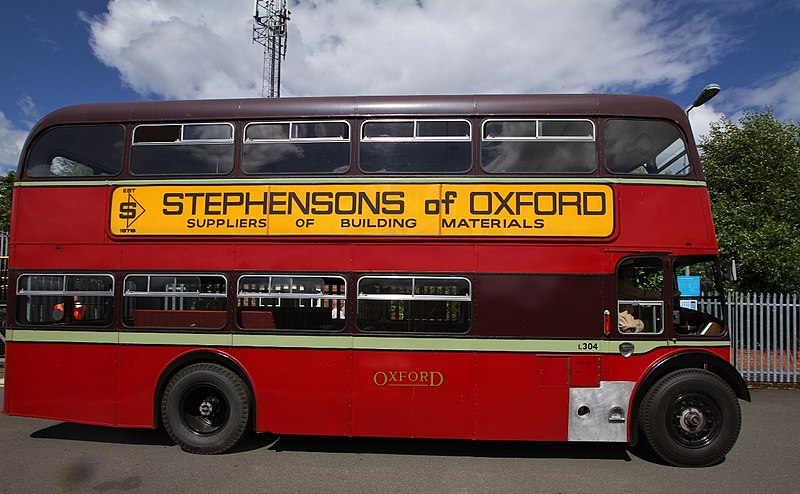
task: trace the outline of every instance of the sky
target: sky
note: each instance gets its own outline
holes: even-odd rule
[[[710,124],[724,117],[737,122],[743,111],[771,106],[779,119],[800,122],[800,0],[289,0],[288,44],[282,72],[281,96],[400,94],[555,93],[631,93],[663,96],[686,108],[707,83],[719,84],[723,91],[709,103],[689,113],[696,137],[707,133]],[[0,173],[15,169],[24,140],[36,121],[51,111],[72,104],[114,101],[261,97],[264,49],[253,42],[253,0],[5,0],[0,8]]]

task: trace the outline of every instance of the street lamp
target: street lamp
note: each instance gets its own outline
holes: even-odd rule
[[[687,115],[691,109],[701,106],[717,95],[721,89],[718,84],[709,84],[703,89],[691,105],[684,111]]]

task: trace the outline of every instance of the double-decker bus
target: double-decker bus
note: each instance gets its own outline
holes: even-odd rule
[[[666,463],[698,467],[721,461],[735,443],[741,426],[739,399],[749,400],[748,388],[730,361],[729,332],[725,325],[718,252],[706,186],[686,114],[675,104],[657,97],[589,94],[304,98],[115,103],[72,106],[48,114],[33,129],[22,153],[13,197],[4,413],[118,427],[164,428],[183,450],[218,454],[236,445],[248,430],[286,434],[495,440],[647,442]]]

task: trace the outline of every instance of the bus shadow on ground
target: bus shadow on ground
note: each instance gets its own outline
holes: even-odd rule
[[[293,435],[279,436],[268,434],[252,434],[226,454],[236,454],[265,448],[277,452],[343,453],[362,454],[464,457],[553,459],[594,459],[624,461],[631,461],[633,456],[652,463],[662,463],[645,447],[640,445],[633,448],[621,443],[592,443],[448,440],[440,439],[362,438],[318,436],[299,436]],[[31,433],[30,437],[37,439],[50,439],[85,442],[97,442],[133,445],[175,446],[163,429],[145,429],[117,428],[69,423],[59,423]]]
[[[274,451],[375,454],[499,458],[543,458],[602,459],[624,461],[631,461],[630,453],[640,456],[639,451],[629,450],[626,444],[602,443],[531,442],[515,441],[487,441],[420,439],[324,437],[312,436],[272,436],[270,444],[266,444],[269,436],[263,438],[257,436],[249,441],[265,441],[264,446]]]
[[[60,423],[31,433],[30,437],[37,439],[52,439],[74,441],[140,445],[167,446],[174,445],[163,429],[146,429],[118,428],[68,423]]]

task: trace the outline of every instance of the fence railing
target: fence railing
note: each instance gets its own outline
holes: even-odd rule
[[[5,358],[5,333],[6,311],[6,303],[8,291],[8,264],[9,242],[8,232],[0,230],[0,363],[4,364]]]
[[[727,310],[732,342],[731,354],[734,364],[747,381],[759,383],[800,383],[800,368],[798,364],[798,323],[800,323],[800,295],[776,294],[729,293]]]

